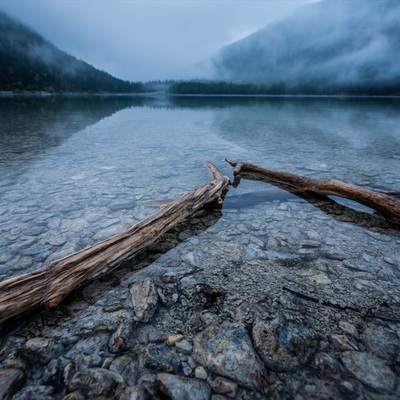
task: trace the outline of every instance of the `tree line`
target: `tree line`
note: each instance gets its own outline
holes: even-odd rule
[[[336,84],[328,82],[311,82],[295,85],[289,85],[282,81],[270,84],[237,83],[221,81],[216,82],[192,81],[181,81],[173,83],[169,88],[169,94],[176,95],[335,95],[358,96],[396,96],[400,95],[400,82],[375,82],[359,84]]]

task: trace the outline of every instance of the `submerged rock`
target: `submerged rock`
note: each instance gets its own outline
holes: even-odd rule
[[[234,323],[224,322],[212,324],[198,334],[194,340],[194,347],[193,358],[199,363],[216,374],[221,375],[234,380],[246,387],[257,390],[263,389],[264,383],[264,379],[266,373],[263,364],[254,350],[251,340],[245,328],[241,325]]]
[[[308,362],[318,349],[318,338],[316,334],[293,316],[286,314],[267,321],[257,318],[253,326],[252,335],[256,348],[267,367],[276,370],[292,370]]]
[[[391,393],[395,390],[397,379],[393,371],[380,359],[374,355],[366,352],[346,351],[341,356],[341,361],[347,370],[360,381],[374,391],[381,393]]]
[[[364,334],[364,342],[366,346],[367,350],[384,359],[394,362],[400,353],[400,339],[398,335],[394,332],[383,327],[379,326],[370,326],[365,329]]]

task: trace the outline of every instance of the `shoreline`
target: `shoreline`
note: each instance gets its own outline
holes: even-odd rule
[[[315,94],[311,95],[307,94],[265,94],[187,94],[169,93],[166,91],[146,92],[140,93],[98,93],[76,92],[61,92],[55,93],[42,91],[28,92],[30,91],[24,92],[0,91],[0,98],[25,97],[163,97],[167,98],[172,97],[194,97],[217,98],[322,98],[345,99],[399,99],[400,95],[348,95],[344,94],[332,95],[319,95]]]

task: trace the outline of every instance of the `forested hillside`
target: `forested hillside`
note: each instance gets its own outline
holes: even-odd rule
[[[143,84],[127,82],[116,78],[105,72],[99,70],[83,61],[79,60],[56,47],[33,30],[14,20],[0,10],[0,91],[36,91],[61,92],[118,93],[142,92],[145,88]]]
[[[214,70],[213,79],[238,83],[252,83],[278,89],[281,93],[379,95],[400,95],[400,2],[391,0],[360,1],[336,0],[324,0],[304,5],[293,15],[283,20],[269,24],[263,29],[222,49],[212,60]]]

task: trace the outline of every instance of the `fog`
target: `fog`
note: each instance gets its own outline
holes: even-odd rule
[[[325,0],[320,2],[304,5],[289,17],[282,21],[268,24],[265,28],[254,34],[221,50],[212,60],[213,78],[236,81],[272,83],[281,82],[291,85],[320,84],[356,84],[387,83],[400,85],[400,1],[380,0],[371,1],[367,0]]]
[[[98,68],[124,80],[137,81],[190,78],[204,75],[210,71],[201,70],[201,62],[209,58],[221,48],[256,31],[272,21],[284,18],[309,0],[265,1],[249,0],[191,1],[168,0],[136,1],[44,0],[37,1],[27,0],[0,0],[0,8],[12,17],[31,27],[60,49]]]

